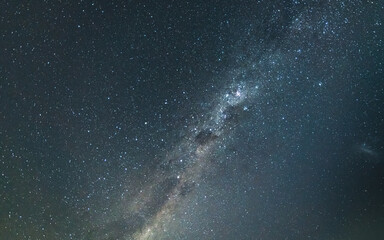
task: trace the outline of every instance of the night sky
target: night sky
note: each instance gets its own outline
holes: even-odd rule
[[[384,239],[384,0],[283,1],[279,0],[242,1],[149,1],[145,0],[117,1],[9,1],[0,2],[0,240],[28,239],[69,240],[219,239],[224,240],[332,239],[337,240]]]

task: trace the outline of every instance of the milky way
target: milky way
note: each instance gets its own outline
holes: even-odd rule
[[[337,1],[264,0],[252,1],[139,1],[99,0],[95,1],[5,1],[0,10],[0,190],[0,239],[117,240],[264,239],[384,239],[384,176],[384,50],[384,1],[341,0]]]
[[[229,137],[232,126],[230,122],[234,121],[242,111],[246,111],[246,106],[241,106],[245,99],[252,97],[257,93],[257,86],[246,88],[242,82],[229,88],[219,100],[218,105],[214,108],[213,112],[208,114],[208,120],[200,126],[190,128],[191,136],[186,138],[169,156],[172,156],[165,159],[159,176],[155,177],[156,181],[145,188],[135,200],[130,208],[138,212],[145,212],[148,207],[153,205],[149,202],[159,198],[165,198],[145,223],[143,228],[133,235],[133,239],[161,239],[165,238],[168,226],[175,220],[174,214],[183,199],[187,197],[200,183],[200,179],[202,172],[207,170],[210,166],[209,161],[209,157],[213,148],[217,148],[217,144],[225,144],[225,140]],[[162,188],[161,196],[153,190],[160,185]],[[182,158],[178,156],[188,156]]]
[[[306,9],[301,12],[286,26],[287,30],[279,36],[277,43],[273,41],[267,44],[263,43],[264,50],[260,51],[259,46],[251,46],[247,51],[256,54],[245,59],[242,67],[229,70],[219,91],[209,97],[209,107],[203,111],[197,113],[199,117],[197,121],[187,127],[183,139],[172,147],[158,164],[157,168],[151,172],[150,180],[145,182],[138,193],[125,200],[116,208],[125,213],[125,219],[134,219],[135,223],[133,228],[126,232],[125,238],[138,240],[151,239],[168,239],[186,230],[180,222],[180,216],[184,211],[185,207],[201,186],[205,184],[204,173],[215,171],[213,162],[217,152],[223,152],[231,142],[236,132],[237,126],[247,123],[243,116],[251,112],[254,119],[264,119],[261,110],[280,97],[279,91],[283,92],[283,81],[290,82],[299,72],[295,68],[301,68],[299,58],[306,58],[303,48],[308,41],[314,41],[312,36],[321,33],[327,41],[335,41],[332,31],[337,31],[325,20],[319,27],[319,20],[330,10],[322,9],[312,16]],[[262,132],[269,127],[267,122],[255,122],[252,126]],[[321,87],[323,83],[319,79],[315,86]]]

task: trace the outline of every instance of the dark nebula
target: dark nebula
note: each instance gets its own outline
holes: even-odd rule
[[[210,130],[203,130],[199,132],[195,138],[195,141],[200,145],[205,145],[217,139],[218,137],[217,135]]]

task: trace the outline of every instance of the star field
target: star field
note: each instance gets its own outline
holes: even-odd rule
[[[384,3],[380,1],[293,1],[73,1],[5,2],[0,5],[0,199],[0,239],[87,239],[92,240],[198,239],[383,239],[384,211]]]

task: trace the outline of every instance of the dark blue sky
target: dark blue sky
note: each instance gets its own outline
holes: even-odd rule
[[[384,71],[384,1],[67,1],[5,1],[0,8],[0,239],[136,239],[379,239],[384,237]]]

